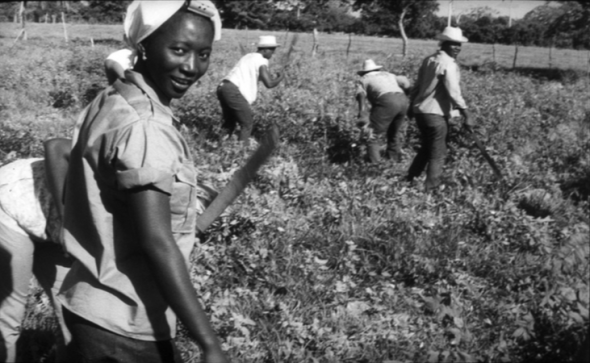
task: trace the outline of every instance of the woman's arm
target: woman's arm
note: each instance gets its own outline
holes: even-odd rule
[[[125,78],[124,74],[125,70],[123,68],[119,63],[115,61],[110,59],[106,59],[104,63],[105,71],[109,85],[113,84],[118,78],[123,79]]]
[[[46,180],[49,190],[56,205],[60,217],[63,221],[64,205],[65,184],[67,175],[71,145],[71,140],[63,138],[56,138],[44,141],[45,157],[45,162]]]
[[[197,294],[190,280],[187,266],[171,232],[170,197],[166,194],[151,187],[143,187],[130,192],[129,199],[130,213],[134,218],[136,233],[140,246],[145,254],[151,271],[163,296],[177,316],[189,331],[203,350],[206,362],[228,362],[223,353],[215,333],[210,325],[209,320],[202,308]]]
[[[268,88],[273,88],[275,87],[283,80],[284,76],[284,72],[278,72],[276,77],[273,78],[267,66],[266,65],[262,65],[259,70],[259,76],[264,85]]]

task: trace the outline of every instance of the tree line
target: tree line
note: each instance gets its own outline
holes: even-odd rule
[[[282,30],[310,32],[314,29],[326,33],[338,32],[387,37],[405,37],[417,39],[433,39],[448,23],[447,17],[436,16],[440,4],[433,0],[248,0],[212,0],[219,8],[225,28],[272,30]],[[590,1],[553,1],[537,7],[520,19],[512,20],[505,16],[499,16],[495,10],[484,6],[453,15],[451,25],[461,27],[465,36],[472,42],[481,43],[511,44],[582,49],[590,49]],[[86,1],[25,1],[27,21],[42,22],[58,13],[65,12],[70,22],[101,23],[112,24],[121,23],[129,1],[90,0]],[[0,21],[12,21],[22,2],[14,1],[0,4]]]

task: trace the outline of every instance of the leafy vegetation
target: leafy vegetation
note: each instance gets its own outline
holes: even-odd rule
[[[412,121],[407,128],[403,163],[375,167],[363,163],[364,150],[355,127],[353,93],[357,70],[368,54],[390,71],[414,79],[422,56],[436,50],[436,43],[421,43],[423,48],[402,60],[388,56],[381,39],[363,38],[363,53],[320,52],[312,59],[307,52],[311,47],[302,36],[286,68],[286,82],[273,90],[263,90],[254,108],[258,137],[271,122],[281,129],[281,148],[227,213],[201,238],[192,257],[191,276],[216,329],[233,360],[243,362],[569,362],[588,333],[589,286],[590,104],[587,75],[579,70],[555,70],[549,80],[542,71],[525,74],[488,63],[462,70],[462,85],[480,136],[506,176],[499,183],[477,150],[454,128],[451,135],[445,187],[439,194],[424,194],[418,185],[402,181],[418,143],[418,131]],[[118,41],[92,46],[87,41],[75,40],[66,45],[57,38],[31,37],[0,56],[0,158],[41,156],[41,141],[53,136],[71,136],[73,122],[93,94],[106,85],[101,62],[115,48]],[[235,41],[245,33],[227,31],[225,39],[216,46],[210,70],[174,107],[195,154],[200,177],[220,190],[248,155],[235,143],[217,144],[221,115],[214,87],[241,55]],[[24,333],[28,361],[52,361],[51,333],[56,327],[48,300],[38,289],[31,294]],[[198,362],[198,350],[182,328],[177,339],[186,362]],[[474,60],[460,56],[460,61],[473,65]],[[113,27],[113,38],[119,38],[119,27]],[[0,39],[3,46],[13,39]]]

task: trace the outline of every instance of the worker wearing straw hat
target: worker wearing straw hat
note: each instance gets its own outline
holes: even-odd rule
[[[269,89],[277,86],[284,79],[284,73],[278,72],[274,78],[269,69],[269,61],[279,45],[276,41],[275,36],[260,36],[257,46],[257,51],[244,55],[219,85],[217,89],[217,94],[222,110],[224,123],[222,127],[227,133],[226,137],[231,137],[237,125],[240,124],[239,140],[248,146],[253,127],[253,114],[250,106],[257,98],[259,80]]]
[[[375,63],[371,58],[364,61],[362,70],[356,72],[361,78],[358,83],[356,94],[356,99],[358,103],[358,116],[361,120],[358,125],[368,130],[367,152],[370,162],[377,163],[381,161],[380,148],[380,140],[382,135],[386,133],[387,143],[386,156],[390,159],[401,162],[401,131],[404,124],[409,101],[404,92],[410,89],[410,83],[405,76],[398,76],[382,70],[382,66]],[[371,105],[370,114],[367,121],[366,113],[363,109],[366,100]]]
[[[463,36],[460,28],[452,27],[446,27],[442,33],[436,37],[440,42],[440,49],[434,54],[425,58],[419,70],[416,84],[412,91],[411,98],[411,111],[415,116],[418,127],[421,133],[421,147],[409,168],[407,180],[411,181],[422,173],[427,166],[426,178],[424,186],[427,191],[436,188],[441,184],[441,178],[444,162],[447,152],[446,140],[448,129],[448,123],[453,109],[457,109],[463,118],[463,122],[466,127],[471,127],[472,123],[467,110],[467,106],[461,92],[460,83],[460,71],[456,59],[461,50],[461,45],[469,40]]]

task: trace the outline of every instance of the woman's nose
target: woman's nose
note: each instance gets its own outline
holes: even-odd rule
[[[196,55],[191,53],[184,61],[181,66],[181,70],[185,72],[190,72],[194,73],[196,69]]]

